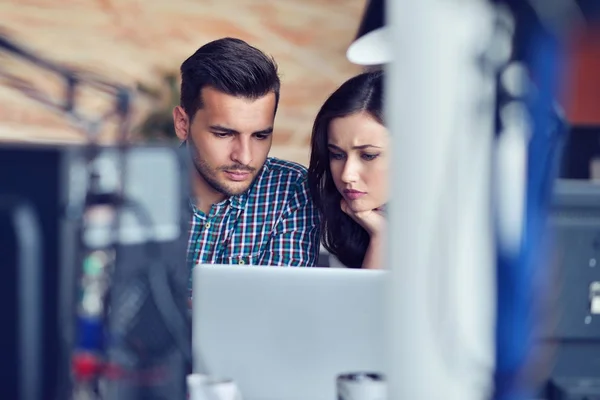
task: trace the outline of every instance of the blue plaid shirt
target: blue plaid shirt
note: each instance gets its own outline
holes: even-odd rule
[[[269,265],[276,266],[306,266],[311,267],[316,265],[320,248],[318,211],[312,203],[307,185],[306,168],[298,164],[274,158],[268,158],[251,188],[244,194],[231,197],[211,207],[208,215],[192,206],[193,214],[190,232],[187,257],[191,267],[199,263],[210,264]]]

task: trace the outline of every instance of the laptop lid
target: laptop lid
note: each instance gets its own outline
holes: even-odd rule
[[[193,347],[195,372],[235,379],[245,400],[330,400],[336,397],[335,379],[338,374],[363,371],[382,372],[384,367],[384,293],[385,271],[317,268],[293,268],[199,265],[193,270]]]

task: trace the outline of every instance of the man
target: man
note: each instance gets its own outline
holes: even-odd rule
[[[310,199],[306,181],[306,169],[298,164],[268,157],[272,141],[273,127],[279,99],[280,83],[275,62],[257,49],[239,39],[223,38],[204,45],[181,65],[182,80],[180,105],[173,110],[175,130],[192,159],[193,217],[188,249],[188,260],[192,266],[199,263],[294,266],[315,266],[319,250],[319,225],[318,214]]]

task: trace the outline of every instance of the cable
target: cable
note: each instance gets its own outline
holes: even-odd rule
[[[19,379],[20,399],[25,400],[40,400],[42,391],[41,385],[42,379],[41,371],[43,359],[41,342],[42,326],[41,277],[43,273],[41,252],[43,240],[39,216],[30,202],[13,196],[1,196],[0,201],[0,210],[7,210],[11,216],[17,240],[18,254],[18,281],[19,337],[20,341],[19,345],[20,367]]]

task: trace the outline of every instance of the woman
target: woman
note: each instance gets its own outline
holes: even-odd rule
[[[389,134],[383,123],[383,71],[362,73],[348,80],[328,98],[318,113],[313,128],[311,143],[312,149],[308,177],[308,181],[312,197],[321,214],[322,241],[325,248],[349,268],[381,268],[386,225],[383,208],[388,199],[388,180]]]

